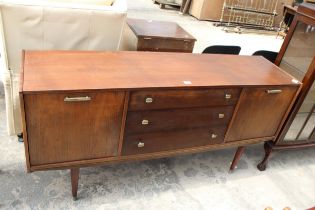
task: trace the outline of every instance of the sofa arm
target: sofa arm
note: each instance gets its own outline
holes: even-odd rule
[[[27,1],[23,0],[0,0],[0,5],[4,5],[8,4],[15,5],[30,6],[47,7],[54,8],[75,9],[87,10],[106,11],[117,12],[122,13],[126,13],[127,11],[127,4],[126,0],[115,0],[115,1],[112,6],[105,6],[93,4],[74,3],[70,2],[61,2],[30,0]]]
[[[122,12],[127,13],[127,4],[126,0],[115,0],[115,1],[112,6],[114,11]]]

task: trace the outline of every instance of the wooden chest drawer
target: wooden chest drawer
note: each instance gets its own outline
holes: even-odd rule
[[[126,133],[142,133],[160,131],[168,131],[172,130],[192,128],[201,127],[209,127],[219,125],[228,125],[234,110],[234,106],[222,106],[220,107],[191,108],[176,109],[170,110],[141,111],[137,111],[129,112],[127,116],[126,125]]]
[[[195,147],[207,145],[212,144],[218,144],[224,142],[224,137],[226,130],[226,126],[215,126],[217,127],[205,128],[193,128],[184,130],[165,132],[160,132],[130,135],[126,135],[124,142],[122,154],[127,155],[147,153],[165,151],[179,149]]]
[[[212,106],[231,105],[236,104],[240,94],[240,89],[234,88],[229,89],[217,89],[195,90],[175,90],[153,91],[138,91],[132,92],[129,105],[129,111],[144,110],[164,109],[177,108],[200,107]]]
[[[173,39],[162,38],[152,37],[142,37],[138,39],[137,51],[149,51],[170,52],[192,52],[194,47],[195,40],[191,40],[187,39],[188,40],[180,39],[181,40]]]

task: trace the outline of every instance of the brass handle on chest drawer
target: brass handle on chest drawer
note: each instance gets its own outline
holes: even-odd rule
[[[228,99],[229,99],[233,96],[230,94],[225,94],[225,98]]]
[[[225,117],[226,116],[222,113],[218,113],[220,114],[218,115],[219,119],[221,119]]]
[[[152,103],[153,102],[153,98],[149,97],[148,96],[145,100],[146,103]]]
[[[64,101],[67,102],[75,102],[90,101],[91,99],[92,98],[88,96],[80,97],[68,97],[68,96],[64,98]]]
[[[217,138],[218,135],[213,133],[211,135],[212,140],[213,139]]]
[[[137,146],[139,147],[137,148],[141,148],[144,147],[144,143],[143,142],[139,142]]]
[[[280,93],[283,91],[279,89],[273,89],[271,90],[267,90],[265,91],[269,94],[275,94]]]
[[[142,120],[141,124],[144,125],[148,125],[149,123],[149,121],[144,119],[145,120]]]

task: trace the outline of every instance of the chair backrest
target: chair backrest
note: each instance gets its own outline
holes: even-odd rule
[[[241,47],[239,46],[232,46],[216,45],[212,45],[214,46],[210,46],[205,49],[202,53],[213,54],[229,54],[238,55],[241,50]]]
[[[262,56],[271,62],[274,63],[278,54],[277,52],[262,50],[258,51],[257,51],[253,53],[253,56]]]
[[[21,60],[22,50],[97,50],[101,51],[110,50],[118,50],[122,35],[122,31],[126,18],[126,6],[124,6],[124,0],[116,0],[113,6],[105,6],[62,3],[55,3],[40,1],[25,1],[24,3],[20,1],[0,1],[1,22],[4,53],[7,60],[7,68],[14,73],[19,73]]]

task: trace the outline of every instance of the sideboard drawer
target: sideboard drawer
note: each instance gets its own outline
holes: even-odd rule
[[[138,91],[132,92],[129,105],[129,111],[144,110],[162,109],[175,108],[200,107],[210,106],[231,105],[236,104],[240,94],[240,89],[234,88],[235,89],[217,89],[195,90],[175,90],[153,91]]]
[[[213,144],[223,143],[224,137],[226,130],[226,126],[215,126],[217,127],[205,128],[196,128],[177,131],[147,133],[143,134],[127,135],[124,140],[123,150],[122,155],[129,155],[146,153],[157,152],[179,149],[195,147]]]
[[[203,127],[210,127],[218,125],[228,125],[234,110],[234,106],[223,106],[219,107],[192,108],[174,109],[170,110],[138,111],[128,112],[126,123],[126,133],[142,133],[160,131],[168,131],[172,130],[192,128]]]

